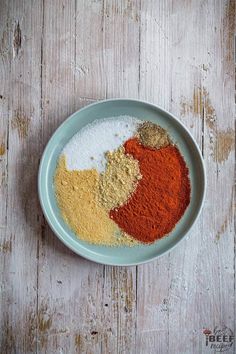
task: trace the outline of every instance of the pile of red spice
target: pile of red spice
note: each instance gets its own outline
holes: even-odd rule
[[[181,218],[190,202],[190,194],[191,190],[190,185],[188,169],[184,160],[177,147],[171,144],[157,149],[143,145],[138,138],[135,137],[125,142],[124,147],[126,153],[131,155],[139,161],[139,165],[142,178],[139,182],[135,191],[125,204],[110,211],[109,215],[118,225],[121,229],[136,239],[144,243],[151,243],[161,238],[170,232]]]

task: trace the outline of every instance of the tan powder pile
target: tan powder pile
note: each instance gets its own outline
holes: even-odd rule
[[[139,126],[137,135],[143,145],[149,147],[157,149],[168,146],[172,143],[167,131],[158,125],[151,122],[144,122]]]
[[[142,177],[140,173],[138,160],[136,160],[130,155],[126,154],[123,146],[118,149],[114,151],[106,153],[107,164],[105,172],[100,175],[99,186],[99,201],[107,211],[111,210],[124,204],[128,199],[134,191],[136,187],[138,182]]]
[[[73,171],[67,170],[65,158],[63,155],[59,160],[54,179],[55,190],[58,203],[64,220],[81,239],[90,243],[110,246],[125,245],[131,246],[138,243],[133,238],[121,232],[116,223],[111,220],[106,210],[99,202],[99,173],[94,169],[89,170]]]

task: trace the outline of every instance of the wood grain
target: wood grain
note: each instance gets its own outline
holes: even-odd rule
[[[37,268],[38,238],[40,231],[39,209],[37,195],[36,181],[40,150],[40,141],[37,137],[39,133],[41,124],[40,119],[41,114],[40,103],[40,62],[41,24],[41,4],[36,2],[30,3],[9,1],[5,6],[7,13],[7,19],[3,24],[6,38],[3,49],[7,66],[3,67],[5,76],[6,90],[3,95],[7,101],[7,109],[3,117],[7,128],[7,161],[5,173],[7,177],[6,214],[5,213],[6,229],[3,235],[4,243],[8,242],[9,246],[4,248],[6,252],[1,252],[1,271],[3,291],[1,318],[1,352],[23,353],[31,351],[35,352],[36,347],[35,334],[36,328],[35,317],[37,305]],[[37,14],[36,18],[32,19],[32,14]]]
[[[0,158],[0,324],[0,353],[135,353],[146,354],[167,353],[194,354],[215,352],[206,347],[202,329],[227,326],[235,333],[235,232],[234,228],[235,202],[234,196],[235,136],[234,118],[235,72],[234,58],[235,0],[216,1],[118,0],[1,1],[0,22]],[[204,156],[208,179],[206,200],[202,214],[187,238],[175,249],[152,263],[135,267],[114,267],[98,265],[78,257],[59,242],[47,225],[38,203],[36,181],[39,159],[50,136],[63,120],[74,111],[96,100],[113,97],[128,97],[144,99],[160,105],[175,114],[193,134]],[[226,353],[235,353],[235,345]]]

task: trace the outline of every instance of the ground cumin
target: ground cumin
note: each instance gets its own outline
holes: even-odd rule
[[[136,187],[138,182],[141,178],[138,161],[134,159],[132,155],[125,154],[124,148],[122,145],[120,148],[114,151],[110,151],[106,153],[106,157],[107,163],[105,172],[100,175],[99,182],[99,200],[106,210],[110,211],[109,210],[122,205],[125,203],[134,191]]]
[[[108,213],[98,201],[99,187],[99,174],[95,169],[75,171],[67,171],[65,158],[63,155],[59,160],[54,179],[55,190],[58,203],[63,218],[79,238],[90,243],[110,246],[125,245],[130,246],[136,244],[135,240],[121,231],[116,223],[110,219]]]
[[[147,121],[141,124],[140,124],[140,125],[137,132],[137,136],[143,146],[158,149],[162,147],[165,147],[171,144],[171,140],[166,130],[161,127],[158,125],[148,121]]]
[[[184,160],[176,146],[170,145],[157,150],[142,146],[136,137],[127,141],[124,145],[126,153],[130,154],[139,161],[140,171],[143,177],[139,182],[135,191],[125,205],[110,211],[110,217],[126,232],[134,237],[141,242],[148,243],[152,242],[162,237],[171,231],[182,216],[190,202],[190,183],[188,175],[188,170]]]

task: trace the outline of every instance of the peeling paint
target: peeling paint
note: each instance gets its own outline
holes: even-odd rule
[[[138,23],[140,21],[140,17],[139,15],[137,6],[134,6],[134,5],[133,1],[129,0],[128,0],[124,3],[120,2],[109,4],[109,2],[108,2],[104,11],[104,14],[107,18],[115,16],[122,16],[122,18],[127,18],[133,21]]]
[[[41,334],[46,332],[51,328],[52,322],[52,315],[50,314],[48,314],[48,310],[47,305],[44,304],[43,303],[38,312],[38,328],[40,333],[41,331]]]
[[[180,100],[180,105],[181,109],[180,112],[182,116],[185,116],[190,113],[196,116],[203,117],[205,117],[205,120],[207,125],[210,129],[214,129],[215,127],[216,113],[210,99],[209,94],[205,87],[201,87],[195,86],[194,89],[193,93],[193,97],[191,100],[187,100],[186,97],[182,96]]]
[[[80,334],[76,334],[75,337],[75,346],[76,352],[80,353],[84,351],[85,347],[85,345],[84,340],[86,343],[86,338],[82,338],[84,337]]]
[[[235,0],[231,0],[227,2],[226,3],[225,12],[224,14],[222,30],[223,32],[223,37],[222,46],[224,50],[224,62],[226,67],[226,71],[233,74],[234,62],[233,58],[234,52],[234,44],[235,22],[235,15],[236,5]]]
[[[127,270],[125,270],[124,275],[123,282],[124,280],[124,285],[125,285],[123,290],[125,295],[125,309],[127,309],[126,313],[127,312],[132,312],[135,305],[135,291],[133,286],[133,282],[132,273],[128,273]]]
[[[1,244],[0,245],[0,252],[5,253],[9,253],[7,252],[11,253],[12,251],[12,244],[11,240],[7,240],[9,241],[5,241]]]
[[[38,328],[40,332],[45,332],[51,328],[52,322],[52,318],[50,317],[47,319],[46,319],[39,314],[39,319]]]
[[[214,161],[221,163],[227,160],[231,151],[233,151],[234,144],[235,138],[235,133],[233,129],[229,129],[227,130],[218,132],[215,143],[213,153],[213,157]]]
[[[232,189],[231,200],[231,202],[227,213],[222,224],[221,225],[216,234],[215,241],[216,239],[216,244],[220,239],[220,237],[224,234],[227,229],[227,228],[232,221],[234,209],[234,186]]]
[[[4,155],[6,151],[5,144],[2,142],[0,145],[0,156],[3,156]]]
[[[6,173],[7,175],[6,170],[2,170],[4,171],[0,172],[0,188],[6,181]]]
[[[35,313],[32,311],[31,311],[26,315],[27,317],[26,323],[27,325],[26,331],[27,335],[26,337],[27,343],[26,347],[30,352],[34,352],[35,351],[36,337],[37,321]]]
[[[227,215],[224,220],[222,224],[217,232],[216,236],[215,238],[217,242],[221,239],[220,238],[225,232],[228,226],[228,221],[229,223],[228,219],[229,219],[228,215]]]
[[[52,320],[53,314],[50,312],[49,314],[47,304],[43,302],[40,307],[38,311],[37,318],[37,325],[39,336],[40,343],[43,349],[44,348],[45,348],[47,344],[48,338],[48,333],[51,328],[52,324]]]
[[[20,112],[21,111],[16,111],[15,114],[15,116],[12,120],[11,124],[12,128],[17,130],[19,138],[22,140],[28,136],[28,131],[31,119],[26,116],[25,114]]]
[[[196,115],[201,114],[203,110],[203,92],[201,88],[200,87],[196,87],[194,88],[193,99],[193,113]]]
[[[2,37],[0,41],[0,54],[3,56],[7,54],[9,50],[8,39],[8,31],[6,30],[4,30],[2,34]]]
[[[3,327],[2,325],[3,332],[0,337],[0,348],[3,349],[4,347],[4,352],[7,353],[16,353],[16,341],[15,343],[16,338],[16,334],[13,328],[9,318],[9,312],[7,311],[3,313],[2,312]]]
[[[52,315],[48,315],[47,305],[43,304],[39,307],[38,316],[35,312],[31,311],[26,315],[26,325],[25,329],[26,335],[26,347],[29,352],[35,353],[36,339],[41,350],[47,346],[48,339],[52,337],[53,347],[57,349],[57,344],[58,336],[65,335],[67,336],[70,332],[68,328],[56,329],[51,329],[52,321]]]
[[[216,114],[215,109],[212,104],[210,99],[209,94],[205,87],[203,87],[202,91],[202,95],[204,103],[204,108],[205,120],[208,127],[209,128],[214,130],[215,128]]]
[[[180,108],[181,106],[180,112],[181,116],[185,116],[189,113],[193,111],[193,108],[192,101],[188,101],[186,97],[185,96],[181,96],[180,103]]]
[[[183,95],[180,100],[181,114],[183,117],[190,113],[201,118],[204,118],[207,126],[210,130],[209,135],[210,143],[214,144],[212,153],[214,161],[221,163],[225,161],[228,157],[230,153],[233,149],[234,143],[234,130],[230,129],[223,131],[217,131],[216,118],[216,114],[215,109],[212,104],[208,91],[205,87],[195,87],[192,100],[187,100]]]

